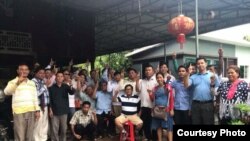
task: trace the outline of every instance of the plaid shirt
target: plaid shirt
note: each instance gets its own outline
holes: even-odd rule
[[[83,125],[85,127],[89,124],[94,120],[94,117],[91,110],[89,110],[89,111],[86,116],[82,111],[83,110],[77,110],[79,111],[75,112],[71,120],[70,119],[70,124],[74,125],[79,124]]]
[[[41,104],[41,100],[40,96],[43,94],[44,95],[45,105],[45,106],[49,106],[49,100],[50,102],[49,97],[49,92],[47,88],[47,86],[46,86],[44,81],[36,78],[33,78],[32,81],[34,81],[37,89],[37,92],[39,101],[39,105]]]

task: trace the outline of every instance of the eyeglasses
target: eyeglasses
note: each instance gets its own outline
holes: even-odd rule
[[[71,75],[68,73],[64,73],[64,75]]]
[[[133,90],[131,88],[127,88],[124,90]]]

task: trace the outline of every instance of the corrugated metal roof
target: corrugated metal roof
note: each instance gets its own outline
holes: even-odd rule
[[[167,28],[166,26],[170,19],[178,15],[178,4],[181,0],[61,0],[59,4],[71,7],[93,12],[96,14],[95,21],[95,46],[96,54],[98,55],[132,49],[174,39],[172,35],[167,32]],[[229,27],[250,22],[250,0],[198,0],[199,14],[199,33],[205,33],[223,28]],[[183,13],[195,20],[195,0],[182,0],[182,9]],[[58,3],[58,0],[44,0],[53,3]],[[211,17],[211,12],[215,15]],[[193,31],[190,35],[194,35]]]

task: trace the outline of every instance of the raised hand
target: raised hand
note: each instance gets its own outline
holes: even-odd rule
[[[148,88],[147,89],[148,94],[151,94],[152,92],[152,90]]]
[[[119,92],[118,88],[117,90],[114,91],[115,95],[117,96]]]
[[[73,64],[73,59],[71,59],[69,63],[69,66],[72,66]]]
[[[211,83],[209,84],[214,85],[215,83],[215,78],[216,80],[215,75],[214,72],[210,78]]]
[[[47,87],[51,84],[51,80],[49,79],[47,79],[45,83],[45,84]]]
[[[16,84],[18,85],[27,80],[27,77],[24,77],[24,75],[22,71],[20,75],[21,76],[19,76]]]
[[[219,48],[218,51],[219,56],[223,56],[223,49],[221,48]]]
[[[49,65],[52,67],[55,63],[55,61],[51,58]]]
[[[88,68],[90,64],[89,60],[87,58],[86,65],[87,69]]]
[[[139,71],[136,77],[136,80],[139,81],[140,79],[140,73]]]
[[[172,59],[176,59],[176,52],[173,52],[172,57]]]
[[[187,75],[193,74],[192,73],[193,69],[192,71],[192,67],[191,63],[188,67]]]
[[[72,80],[70,79],[69,78],[68,82],[71,87],[72,85]]]
[[[167,77],[167,81],[170,81],[171,80],[171,76],[169,74]]]

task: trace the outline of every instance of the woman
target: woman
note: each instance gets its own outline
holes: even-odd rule
[[[164,78],[164,74],[160,72],[159,71],[156,75],[156,77],[158,85],[152,92],[149,92],[150,97],[153,102],[154,100],[155,106],[162,107],[164,107],[166,111],[167,119],[167,120],[152,117],[152,124],[151,126],[152,130],[157,130],[158,141],[162,141],[162,133],[163,129],[166,130],[171,126],[171,125],[168,123],[173,121],[171,120],[170,120],[173,116],[174,115],[173,106],[173,96],[171,92],[170,93],[171,89],[170,85],[165,85]],[[172,141],[172,130],[171,133],[167,133],[165,136],[168,141]]]
[[[225,82],[221,83],[221,84],[218,89],[218,94],[220,97],[220,108],[219,113],[221,121],[221,124],[230,124],[231,120],[238,119],[240,118],[240,114],[239,110],[235,109],[235,105],[242,103],[246,103],[247,102],[248,92],[248,84],[244,81],[239,79],[240,74],[240,69],[236,66],[232,65],[227,69],[228,77],[229,80]]]

